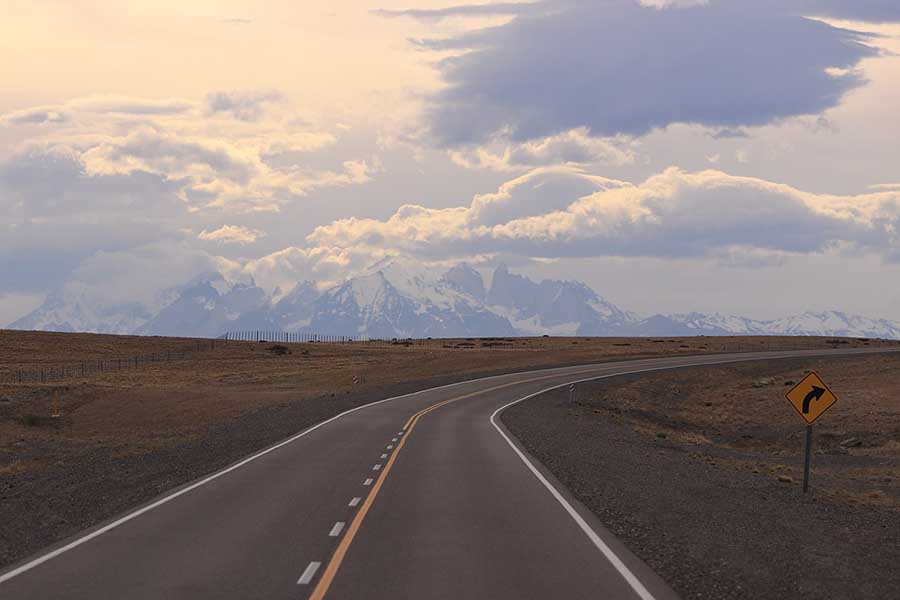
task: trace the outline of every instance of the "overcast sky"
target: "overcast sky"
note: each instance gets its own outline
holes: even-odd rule
[[[255,281],[271,291],[311,278],[324,286],[391,254],[432,262],[466,261],[488,268],[502,261],[530,276],[580,279],[623,308],[643,312],[719,311],[764,319],[807,310],[835,309],[900,320],[900,3],[893,0],[544,0],[532,3],[454,4],[441,0],[169,1],[34,0],[6,5],[0,32],[0,325],[24,315],[53,290],[76,281],[111,301],[138,301],[211,268]]]

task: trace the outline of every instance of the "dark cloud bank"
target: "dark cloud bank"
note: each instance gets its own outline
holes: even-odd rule
[[[431,98],[429,114],[433,134],[444,145],[479,143],[501,133],[521,142],[584,126],[594,135],[639,135],[677,123],[694,123],[722,129],[764,125],[783,118],[820,113],[838,104],[844,94],[866,82],[855,68],[865,58],[877,55],[867,34],[835,27],[804,15],[884,21],[900,21],[900,3],[894,1],[846,2],[835,0],[713,0],[707,4],[661,8],[643,6],[635,0],[548,0],[530,5],[464,6],[434,11],[402,11],[390,14],[433,20],[450,16],[509,14],[516,16],[509,23],[443,39],[420,40],[415,42],[426,49],[466,51],[437,64],[447,86]]]

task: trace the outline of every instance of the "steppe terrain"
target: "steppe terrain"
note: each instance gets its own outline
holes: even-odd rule
[[[574,402],[561,390],[519,404],[502,415],[503,422],[544,465],[615,534],[685,598],[890,598],[900,587],[900,573],[894,565],[900,545],[900,354],[763,361],[645,373],[580,384]],[[805,424],[783,395],[810,371],[816,371],[840,399],[814,425],[810,493],[801,493]]]
[[[508,371],[654,356],[806,348],[877,347],[885,342],[823,338],[745,338],[633,339],[559,338],[431,340],[344,344],[332,343],[214,342],[207,340],[0,331],[0,422],[0,564],[8,564],[53,543],[347,409],[393,395],[460,380]],[[18,383],[19,373],[34,373],[42,369],[48,374],[45,382]],[[59,393],[59,418],[52,418],[54,391]],[[49,373],[66,373],[66,379],[50,381]],[[866,445],[875,438],[865,434]]]

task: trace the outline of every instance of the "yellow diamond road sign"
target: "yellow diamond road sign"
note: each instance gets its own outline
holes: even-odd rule
[[[788,400],[807,423],[812,424],[828,409],[837,402],[837,398],[817,374],[812,372],[786,394]]]

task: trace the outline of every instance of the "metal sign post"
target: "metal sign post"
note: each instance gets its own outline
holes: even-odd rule
[[[836,396],[816,373],[811,372],[785,395],[787,399],[807,424],[805,442],[804,470],[803,479],[803,493],[807,493],[809,488],[809,476],[812,445],[813,423],[832,406],[838,401]]]
[[[809,485],[809,476],[812,439],[813,425],[809,424],[806,429],[805,455],[804,464],[803,487],[803,493],[807,493]]]

